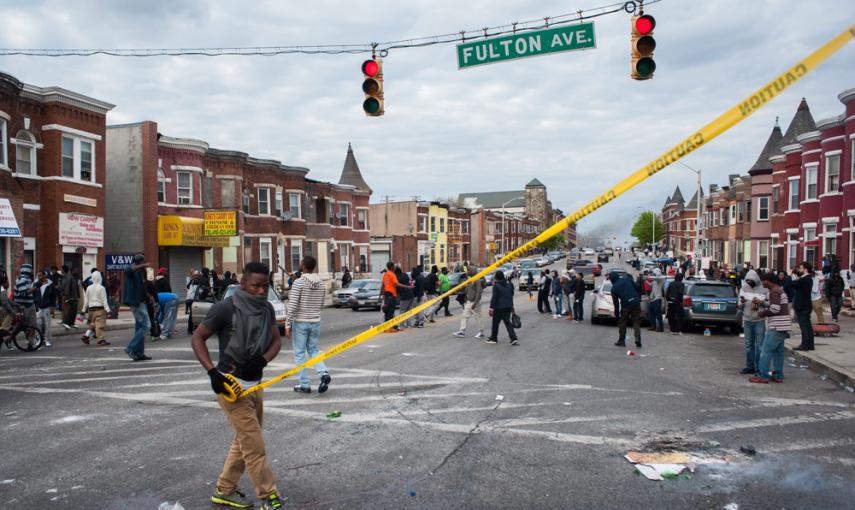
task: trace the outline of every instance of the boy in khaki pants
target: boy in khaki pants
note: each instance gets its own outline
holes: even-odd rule
[[[98,345],[106,346],[111,344],[104,337],[107,316],[110,311],[106,290],[103,286],[101,273],[94,270],[91,274],[92,284],[88,286],[85,292],[84,297],[83,311],[87,314],[89,330],[94,331],[95,336]],[[89,344],[89,337],[85,334],[81,339],[85,344]]]

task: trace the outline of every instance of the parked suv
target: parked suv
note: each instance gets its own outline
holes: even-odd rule
[[[737,292],[733,286],[727,283],[711,281],[697,281],[687,288],[683,303],[686,324],[707,325],[728,327],[732,334],[739,334],[742,320],[742,314],[738,304]]]

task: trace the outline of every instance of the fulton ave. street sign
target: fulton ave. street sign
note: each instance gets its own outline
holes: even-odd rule
[[[592,48],[596,48],[593,23],[582,23],[535,31],[523,32],[517,34],[468,42],[457,45],[458,66],[461,69],[508,60],[537,56],[552,53]]]

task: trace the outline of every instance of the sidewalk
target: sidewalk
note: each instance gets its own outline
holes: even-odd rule
[[[129,309],[123,306],[120,310],[118,319],[107,319],[106,331],[128,331],[134,329],[134,320]],[[85,322],[76,321],[77,328],[69,330],[59,324],[60,318],[57,313],[52,322],[52,334],[53,338],[72,336],[82,336],[86,330],[86,326]],[[179,308],[176,323],[178,325],[184,324],[186,329],[187,314],[184,313],[183,303]]]
[[[793,323],[793,333],[790,338],[786,340],[787,362],[793,363],[790,358],[795,359],[795,365],[807,365],[811,370],[827,377],[844,387],[855,388],[855,313],[844,308],[839,318],[839,323],[841,330],[838,336],[830,337],[815,336],[815,351],[793,351],[792,349],[800,344],[801,338],[797,323]],[[830,308],[826,308],[825,316],[827,321],[831,320]],[[811,316],[814,321],[816,316]]]

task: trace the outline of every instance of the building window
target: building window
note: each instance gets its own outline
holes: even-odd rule
[[[300,240],[292,240],[291,245],[291,271],[293,272],[299,270],[302,257],[302,248]]]
[[[0,118],[0,167],[8,167],[7,160],[6,142],[7,136],[7,124],[5,118]]]
[[[84,181],[92,182],[94,181],[93,162],[93,146],[92,142],[84,141],[79,141],[80,151],[80,179]]]
[[[368,272],[367,257],[367,247],[359,247],[359,271],[363,273]]]
[[[806,192],[805,199],[817,199],[817,179],[818,165],[810,165],[805,167],[806,187]]]
[[[825,176],[826,174],[825,183],[825,193],[831,193],[839,191],[840,161],[841,154],[834,154],[826,157]]]
[[[849,233],[850,258],[849,260],[850,268],[855,262],[855,217],[849,217],[850,228]]]
[[[763,240],[758,242],[758,268],[768,268],[768,249],[769,244],[768,241]]]
[[[369,229],[367,217],[367,210],[363,209],[357,209],[357,228],[361,230],[367,230]]]
[[[792,270],[797,264],[797,248],[798,242],[796,233],[787,233],[787,271]]]
[[[427,232],[427,216],[423,215],[419,215],[418,218],[418,231],[419,233],[423,233]]]
[[[339,205],[339,214],[338,214],[341,227],[342,226],[350,226],[349,208],[350,208],[349,204],[341,203]]]
[[[736,214],[737,205],[732,203],[729,207],[729,223],[733,224],[736,223],[737,219],[737,212]]]
[[[800,182],[799,178],[794,178],[789,181],[789,210],[799,210],[799,188]]]
[[[246,215],[250,213],[250,196],[248,190],[244,190],[242,198],[242,207],[243,211]]]
[[[66,137],[62,137],[62,176],[72,178],[74,177],[74,139]]]
[[[769,197],[760,197],[758,200],[758,221],[768,221],[769,217]]]
[[[289,193],[289,210],[293,218],[302,218],[301,203],[301,195],[298,193]]]
[[[349,245],[346,243],[340,243],[339,248],[340,268],[349,267],[350,265],[349,259],[350,249]]]
[[[272,242],[270,238],[262,238],[259,240],[260,252],[260,262],[264,264],[269,268],[271,267],[272,255]]]
[[[853,138],[851,144],[851,149],[850,153],[851,157],[851,164],[850,181],[855,179],[855,138]]]
[[[827,223],[823,225],[824,229],[823,255],[832,254],[836,255],[837,237],[837,223]]]
[[[430,231],[431,233],[435,233],[436,231],[436,218],[435,216],[431,216],[430,219]]]
[[[192,176],[190,172],[184,172],[180,171],[176,172],[177,186],[178,205],[193,205],[193,195]]]
[[[463,234],[469,234],[469,220],[464,220],[462,223],[462,230]]]
[[[166,201],[165,194],[165,185],[166,181],[164,172],[160,169],[158,169],[157,195],[157,200],[160,204]]]
[[[257,193],[258,215],[270,215],[270,188],[257,188]]]
[[[231,208],[236,206],[235,198],[236,190],[236,180],[225,179],[220,181],[221,199],[221,207],[226,208]]]
[[[446,229],[445,218],[440,218],[439,220],[439,224],[440,228],[439,232],[442,233],[446,232]]]
[[[275,215],[280,217],[283,210],[283,195],[281,191],[275,191]]]
[[[773,214],[778,214],[780,211],[779,207],[780,191],[779,187],[774,187],[772,190],[772,210]]]
[[[27,131],[21,130],[16,134],[16,161],[15,172],[20,174],[31,175],[36,175],[36,145],[34,136]]]
[[[439,252],[439,264],[444,266],[445,262],[445,246],[441,244]]]
[[[804,256],[804,260],[813,264],[815,260],[816,246],[814,245],[808,245],[809,241],[816,241],[816,231],[815,227],[804,227],[804,241],[805,245]]]

